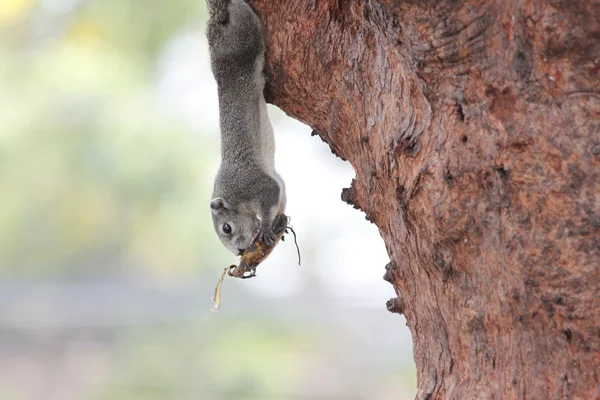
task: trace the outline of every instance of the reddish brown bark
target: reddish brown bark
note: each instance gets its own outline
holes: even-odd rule
[[[592,399],[600,396],[600,3],[596,1],[558,0],[403,0],[253,0],[253,4],[265,26],[267,35],[268,97],[290,115],[310,125],[337,153],[353,165],[357,177],[342,197],[364,211],[379,228],[391,258],[385,277],[392,282],[399,298],[388,303],[389,309],[405,314],[414,339],[414,356],[418,373],[418,399]]]

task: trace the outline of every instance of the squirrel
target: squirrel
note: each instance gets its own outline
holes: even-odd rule
[[[210,203],[214,229],[223,245],[235,255],[240,255],[257,239],[271,246],[277,237],[272,227],[277,214],[284,214],[286,204],[285,183],[274,167],[275,141],[264,95],[265,79],[263,71],[265,59],[265,45],[263,29],[257,16],[249,5],[242,0],[207,0],[209,15],[207,33],[212,73],[217,83],[221,138],[221,163],[215,179],[212,199]]]

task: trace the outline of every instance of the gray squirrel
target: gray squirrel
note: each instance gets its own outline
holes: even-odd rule
[[[273,230],[273,223],[277,215],[285,213],[286,199],[284,181],[275,170],[274,164],[275,142],[264,96],[265,78],[263,73],[265,48],[264,35],[259,19],[250,6],[242,0],[207,0],[209,15],[207,33],[212,71],[218,87],[221,140],[221,163],[215,179],[213,194],[210,204],[214,228],[223,245],[235,255],[241,255],[256,238],[270,246],[277,237]]]

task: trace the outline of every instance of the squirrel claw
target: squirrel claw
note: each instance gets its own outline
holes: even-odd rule
[[[277,239],[277,235],[273,232],[271,231],[269,232],[261,231],[258,237],[260,242],[264,242],[267,246],[271,246],[275,241]]]

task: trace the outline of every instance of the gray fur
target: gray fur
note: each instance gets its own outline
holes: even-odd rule
[[[268,243],[276,238],[272,228],[276,215],[285,211],[286,199],[284,181],[274,168],[274,137],[263,93],[265,84],[263,72],[265,47],[262,28],[258,18],[248,4],[241,0],[207,0],[210,16],[207,32],[213,74],[218,86],[221,138],[221,163],[215,181],[211,206],[214,228],[224,246],[236,255],[249,246],[256,235]],[[232,234],[223,233],[223,226],[227,223],[232,228]]]

